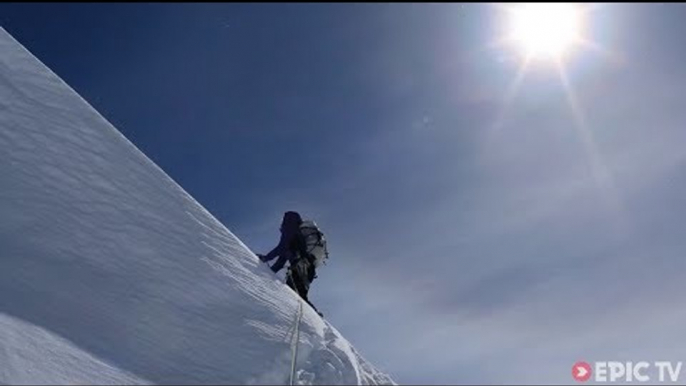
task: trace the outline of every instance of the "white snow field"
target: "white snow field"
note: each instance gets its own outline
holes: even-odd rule
[[[0,27],[0,384],[289,384],[299,297],[289,289],[238,239],[44,65]],[[330,325],[305,304],[301,319],[294,384],[393,384],[392,379],[374,368]]]

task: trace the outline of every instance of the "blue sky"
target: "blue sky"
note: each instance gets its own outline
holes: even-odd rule
[[[589,36],[606,51],[579,50],[566,65],[567,89],[553,66],[535,65],[528,69],[512,97],[507,98],[520,64],[510,52],[490,45],[500,27],[497,7],[484,4],[0,4],[0,24],[78,92],[148,156],[256,252],[265,252],[276,243],[282,211],[295,209],[319,222],[329,237],[332,259],[313,286],[311,299],[363,354],[402,383],[569,383],[572,364],[578,360],[685,360],[682,327],[686,321],[683,293],[685,203],[686,121],[684,20],[686,9],[682,4],[602,5],[589,14]]]

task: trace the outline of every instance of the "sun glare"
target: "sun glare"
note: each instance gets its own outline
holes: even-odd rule
[[[609,58],[616,58],[615,53],[599,45],[592,39],[589,26],[594,22],[591,12],[600,9],[596,5],[560,3],[528,3],[524,4],[497,4],[499,13],[498,36],[492,44],[507,51],[517,50],[517,58],[508,62],[515,63],[518,67],[511,83],[504,92],[504,104],[492,127],[493,133],[503,128],[507,110],[517,98],[519,89],[523,86],[526,73],[532,69],[546,72],[553,68],[557,71],[579,134],[583,141],[590,161],[594,179],[599,187],[612,199],[612,203],[621,209],[621,203],[613,182],[612,176],[604,163],[596,145],[592,128],[587,123],[582,105],[574,92],[568,70],[575,67],[570,54],[588,50],[605,55]],[[504,58],[509,59],[513,57],[508,55]]]
[[[575,4],[555,3],[532,3],[521,5],[511,8],[510,33],[510,38],[528,59],[546,59],[559,60],[573,48],[581,39],[581,30],[582,22],[578,8]]]

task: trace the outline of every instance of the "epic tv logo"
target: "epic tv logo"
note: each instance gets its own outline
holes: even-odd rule
[[[636,381],[641,382],[678,382],[683,362],[678,362],[674,363],[665,361],[652,362],[639,361],[641,362],[619,362],[615,361],[605,362],[595,362],[593,366],[586,362],[581,361],[574,364],[572,368],[572,376],[578,382],[585,382],[591,379],[597,382],[632,382]]]

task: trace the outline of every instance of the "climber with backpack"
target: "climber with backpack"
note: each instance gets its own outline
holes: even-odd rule
[[[281,237],[277,246],[265,255],[257,255],[264,263],[278,257],[277,261],[271,266],[271,270],[275,273],[282,269],[288,261],[289,265],[286,277],[286,284],[295,291],[321,316],[321,314],[308,299],[308,294],[311,283],[316,277],[316,269],[328,260],[328,252],[326,248],[326,240],[314,221],[304,221],[298,212],[286,211],[280,227]]]

